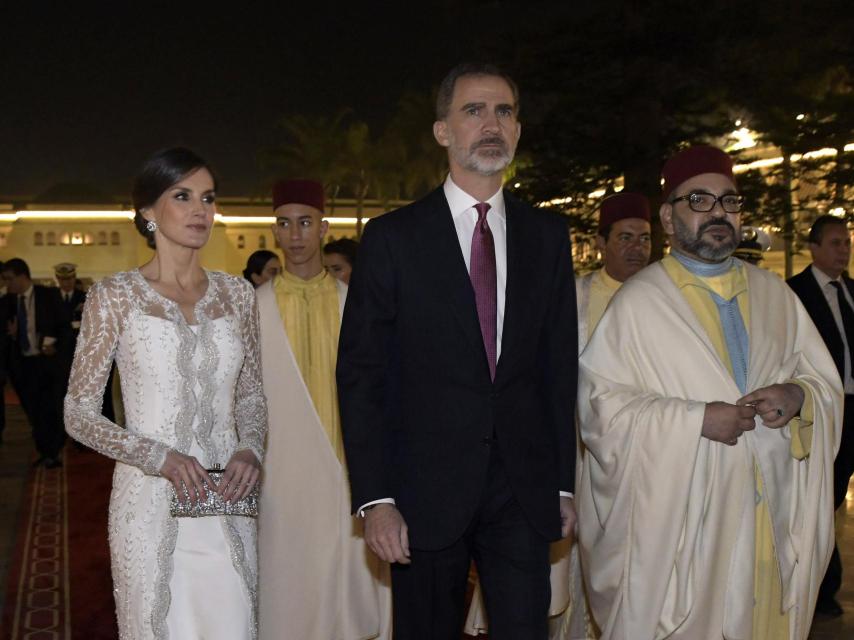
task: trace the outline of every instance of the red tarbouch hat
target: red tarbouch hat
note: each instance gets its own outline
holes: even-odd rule
[[[601,204],[598,228],[599,233],[619,220],[630,218],[639,218],[647,221],[651,220],[649,203],[647,198],[640,194],[623,191],[607,198]]]
[[[319,182],[313,180],[299,179],[284,179],[276,182],[273,186],[273,207],[274,211],[282,205],[295,203],[314,207],[323,213],[325,202],[323,187]]]
[[[687,180],[698,175],[712,173],[724,175],[735,183],[733,172],[733,162],[730,156],[720,149],[711,146],[699,145],[685,149],[669,159],[662,168],[662,176],[664,180],[663,189],[664,201],[668,200],[673,191],[681,184]]]

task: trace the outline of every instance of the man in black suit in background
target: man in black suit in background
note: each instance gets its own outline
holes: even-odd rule
[[[568,230],[562,218],[526,205],[502,189],[502,173],[512,159],[520,135],[518,91],[511,78],[489,65],[461,65],[450,72],[439,89],[434,137],[448,152],[450,174],[443,185],[421,200],[367,223],[342,322],[337,373],[343,433],[355,512],[365,515],[365,538],[374,553],[392,564],[395,640],[460,638],[469,563],[474,558],[481,582],[493,640],[546,639],[549,598],[549,542],[574,533],[575,515],[572,499],[575,453],[574,417],[577,371],[576,302]]]
[[[834,466],[834,508],[838,509],[845,499],[850,478],[854,472],[854,378],[851,373],[854,360],[854,281],[846,274],[851,256],[851,238],[845,220],[831,215],[823,215],[816,219],[809,233],[809,246],[813,261],[811,265],[787,281],[798,296],[815,324],[833,358],[843,383],[845,395],[841,442]],[[816,612],[838,617],[844,612],[835,597],[842,583],[842,565],[837,545],[834,549],[828,569],[820,588]]]
[[[61,339],[68,323],[67,317],[57,289],[34,284],[27,263],[21,259],[13,258],[3,264],[0,274],[7,287],[7,293],[0,304],[2,322],[10,341],[8,352],[8,367],[12,383],[30,423],[39,457],[36,464],[43,464],[48,468],[61,467],[61,451],[65,438],[61,407],[64,390],[63,370],[58,355],[63,347]]]

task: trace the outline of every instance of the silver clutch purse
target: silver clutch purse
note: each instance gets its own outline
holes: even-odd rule
[[[258,513],[259,483],[256,483],[251,492],[244,498],[238,501],[227,502],[218,494],[209,487],[206,482],[202,480],[208,499],[199,501],[191,500],[189,492],[184,488],[184,502],[179,502],[176,489],[172,485],[170,500],[170,514],[174,517],[196,517],[229,515],[251,517],[257,517]],[[218,466],[213,469],[206,470],[208,474],[215,483],[219,484],[225,471]]]

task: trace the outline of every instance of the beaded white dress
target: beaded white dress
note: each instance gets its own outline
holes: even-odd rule
[[[116,460],[109,514],[109,531],[114,591],[121,640],[216,637],[202,631],[215,620],[244,620],[245,632],[237,636],[221,627],[214,627],[232,637],[257,637],[257,555],[255,519],[235,516],[182,519],[169,516],[170,482],[158,474],[170,448],[197,457],[204,466],[225,465],[235,451],[250,448],[261,461],[268,415],[261,382],[257,308],[253,289],[247,281],[220,272],[207,272],[209,287],[194,309],[195,325],[188,325],[177,304],[158,294],[137,270],[115,274],[94,285],[88,293],[65,405],[66,429],[76,440]],[[123,429],[100,415],[103,392],[113,358],[119,368],[127,427]],[[172,575],[176,566],[182,575]]]

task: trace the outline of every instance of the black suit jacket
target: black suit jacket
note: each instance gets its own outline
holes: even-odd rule
[[[829,304],[812,272],[810,265],[800,273],[792,277],[787,282],[800,299],[817,328],[825,343],[837,367],[840,376],[844,381],[844,344],[842,336],[835,321]],[[854,299],[854,280],[843,274],[842,279]]]
[[[559,490],[574,490],[575,443],[574,422],[577,375],[577,328],[573,268],[566,224],[559,216],[536,210],[505,193],[507,225],[507,279],[502,344],[494,382],[490,378],[472,288],[446,198],[441,187],[418,202],[370,221],[366,226],[355,271],[352,276],[340,334],[337,374],[343,433],[351,484],[353,509],[376,499],[393,497],[409,526],[410,544],[419,549],[439,549],[458,539],[472,519],[484,488],[491,449],[497,446],[515,495],[531,524],[549,540],[560,536]]]
[[[33,298],[35,306],[35,329],[40,347],[45,337],[53,337],[57,340],[56,348],[61,354],[63,347],[70,321],[57,289],[35,284],[34,286]],[[2,330],[5,332],[9,322],[17,317],[17,295],[9,293],[4,296],[0,305],[0,315],[2,315]],[[9,347],[9,357],[14,358],[20,356],[20,349],[16,339],[12,337]]]

